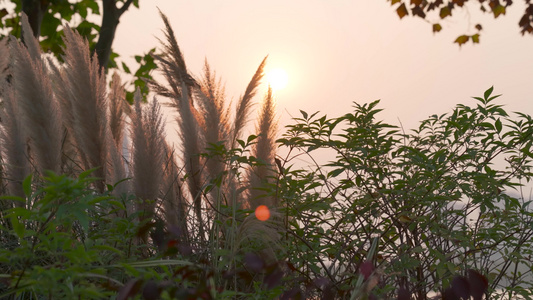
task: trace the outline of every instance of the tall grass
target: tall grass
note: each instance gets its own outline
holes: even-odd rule
[[[250,205],[254,209],[260,205],[266,205],[270,207],[277,207],[277,200],[275,195],[269,195],[257,188],[265,185],[274,177],[275,173],[273,169],[275,156],[275,140],[277,126],[275,118],[275,109],[272,89],[269,87],[262,106],[256,127],[256,131],[258,134],[257,143],[253,145],[252,155],[259,160],[259,164],[251,168],[248,175],[250,182]]]
[[[0,57],[0,79],[1,77],[3,82],[8,73],[8,65],[10,56],[8,52],[9,50],[7,43],[8,43],[8,39],[6,38],[2,38],[4,39],[0,39],[0,55],[1,53]]]
[[[106,81],[95,56],[91,56],[87,41],[67,26],[64,31],[65,35],[64,61],[65,65],[59,76],[61,84],[68,90],[60,95],[68,98],[61,100],[69,103],[70,112],[68,112],[72,117],[71,135],[77,148],[77,151],[84,169],[97,168],[94,175],[102,179],[98,184],[98,189],[103,191],[104,187],[103,183],[109,171],[108,160],[109,147],[113,145],[107,145],[107,137],[110,133],[108,110],[108,99],[106,95]]]
[[[237,164],[230,159],[235,151],[244,151],[240,142],[247,122],[251,117],[251,108],[263,75],[266,57],[261,63],[236,105],[233,118],[223,87],[206,61],[202,76],[198,79],[189,72],[169,21],[165,15],[160,13],[166,30],[160,54],[153,54],[166,83],[151,81],[150,86],[158,97],[169,99],[178,125],[179,144],[172,148],[165,140],[165,130],[159,100],[155,98],[148,103],[136,92],[133,108],[125,100],[125,92],[119,76],[114,73],[109,85],[87,43],[77,32],[65,25],[63,64],[44,58],[24,15],[22,24],[26,43],[0,41],[0,52],[9,54],[13,61],[11,69],[7,68],[9,60],[0,55],[0,71],[4,77],[7,69],[13,76],[11,83],[4,83],[1,88],[2,108],[1,146],[3,178],[7,180],[7,189],[10,194],[24,197],[22,181],[30,173],[44,174],[47,170],[76,176],[89,169],[96,169],[92,174],[97,179],[92,186],[99,192],[106,192],[111,186],[114,195],[119,196],[127,210],[126,215],[136,215],[138,221],[150,224],[163,219],[167,227],[177,229],[183,239],[190,243],[198,256],[218,264],[216,250],[222,247],[237,255],[240,246],[254,237],[245,227],[256,228],[267,225],[240,216],[239,222],[224,225],[228,218],[236,220],[237,209],[257,207],[256,193],[246,192],[251,186],[258,187],[268,181],[273,160],[275,128],[272,93],[268,94],[262,107],[257,128],[257,143],[251,151],[262,165],[252,170],[246,162]],[[278,237],[273,223],[263,229],[273,243]],[[125,140],[129,141],[129,146],[123,146]],[[146,243],[149,237],[145,234],[143,239]],[[250,140],[247,147],[256,142]]]
[[[7,163],[3,165],[5,180],[7,183],[7,190],[9,194],[21,197],[23,197],[22,182],[29,173],[30,168],[24,135],[22,131],[22,125],[18,117],[19,113],[14,89],[11,86],[1,90],[3,101],[3,108],[0,115],[2,120],[2,130],[0,133],[2,144],[2,156]]]
[[[133,179],[134,193],[138,199],[137,209],[140,213],[141,220],[150,219],[154,216],[155,211],[156,199],[158,199],[163,181],[165,155],[164,128],[159,104],[155,98],[145,110],[141,108],[141,99],[140,92],[137,90],[134,97],[135,103],[135,110],[131,119],[131,133],[133,145]]]
[[[21,125],[23,133],[28,139],[28,143],[31,160],[34,170],[41,174],[46,170],[59,171],[61,166],[61,140],[62,134],[61,113],[53,92],[50,80],[46,73],[46,69],[37,40],[31,34],[31,30],[26,30],[26,47],[20,42],[14,40],[10,43],[13,62],[13,86],[16,92],[18,109],[22,117]],[[22,17],[22,24],[29,29],[29,24],[26,17]]]

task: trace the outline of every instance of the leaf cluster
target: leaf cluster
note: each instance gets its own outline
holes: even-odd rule
[[[453,13],[463,9],[467,9],[468,5],[474,6],[478,6],[480,11],[484,13],[489,13],[493,15],[495,19],[506,14],[507,9],[513,4],[513,0],[492,0],[488,1],[482,0],[454,0],[450,1],[436,0],[431,1],[427,0],[412,0],[408,1],[398,0],[390,0],[392,6],[396,6],[396,11],[400,19],[410,15],[419,17],[432,23],[432,31],[435,33],[442,31],[441,21],[452,17]],[[524,12],[519,22],[519,26],[522,34],[533,34],[533,4],[526,0]],[[474,27],[476,34],[463,34],[457,37],[454,42],[460,46],[470,41],[474,44],[479,43],[480,33],[482,29],[482,25],[478,23]]]
[[[87,40],[92,51],[94,50],[99,37],[100,25],[95,22],[89,21],[88,17],[102,15],[98,2],[94,0],[82,0],[73,2],[66,0],[48,0],[44,1],[33,1],[35,5],[40,5],[47,8],[43,13],[43,17],[40,28],[40,35],[39,42],[44,53],[50,53],[61,62],[63,62],[63,49],[65,45],[63,41],[65,24],[67,24],[73,29],[77,31],[83,38]],[[132,82],[133,90],[139,88],[145,97],[148,93],[145,81],[152,79],[150,72],[157,68],[150,55],[154,50],[154,48],[141,56],[139,55],[135,57],[136,61],[139,65],[137,71],[132,73],[129,66],[119,60],[120,55],[112,50],[111,52],[107,68],[118,69],[120,65],[125,73],[135,76]],[[5,8],[0,9],[0,39],[12,35],[16,37],[21,37],[22,28],[21,23],[22,1],[21,0],[11,1],[16,6],[11,11]],[[128,91],[127,95],[129,103],[133,103],[133,91]],[[118,4],[124,5],[129,0],[114,0]],[[132,4],[139,9],[139,0],[133,0]]]

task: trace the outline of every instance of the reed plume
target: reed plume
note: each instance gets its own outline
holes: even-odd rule
[[[135,94],[135,111],[132,115],[131,122],[131,133],[133,145],[133,186],[135,194],[139,202],[137,211],[141,212],[141,221],[154,216],[156,201],[159,195],[160,187],[163,177],[163,169],[165,156],[164,141],[164,127],[162,123],[162,117],[159,103],[154,99],[146,109],[141,108],[141,99],[140,92],[138,89]]]
[[[202,179],[200,155],[201,151],[199,146],[201,137],[197,134],[200,132],[197,120],[193,112],[192,106],[188,96],[187,87],[183,82],[182,89],[185,91],[179,99],[174,99],[177,103],[178,107],[178,111],[181,118],[177,119],[180,131],[179,132],[182,142],[182,153],[186,171],[188,175],[188,183],[189,191],[193,199],[193,204],[200,230],[200,235],[203,239],[202,203]]]
[[[163,47],[164,59],[159,61],[166,64],[173,73],[173,75],[179,82],[183,82],[189,88],[197,85],[197,84],[193,77],[189,75],[185,62],[183,55],[176,40],[174,32],[167,17],[160,10],[160,15],[165,25],[165,31],[164,31],[166,43],[160,40]]]
[[[27,15],[24,13],[22,13],[21,18],[22,31],[23,39],[22,37],[23,43],[26,47],[30,56],[34,60],[41,60],[41,49],[38,40],[35,38],[28,19]]]
[[[112,183],[114,184],[126,178],[125,162],[122,154],[124,146],[123,145],[124,140],[123,138],[125,127],[125,115],[131,114],[131,110],[125,98],[125,91],[121,82],[121,79],[118,73],[113,73],[110,85],[110,91],[108,95],[109,111],[109,129],[111,133],[106,135],[109,154],[109,170],[108,172]],[[113,191],[115,195],[120,197],[129,192],[129,182],[127,181],[119,184]]]
[[[69,89],[64,83],[61,76],[64,69],[58,66],[56,61],[48,57],[47,64],[49,71],[50,78],[55,96],[60,108],[62,117],[63,127],[61,162],[62,167],[61,168],[62,172],[69,174],[76,174],[83,171],[83,166],[79,163],[80,158],[73,139],[74,133],[74,119],[72,105]]]
[[[57,100],[60,106],[62,112],[62,116],[63,122],[67,130],[73,130],[74,124],[74,118],[71,97],[71,92],[68,86],[65,84],[64,79],[66,77],[64,68],[57,65],[56,62],[49,58],[47,62],[49,67],[51,80],[53,89]]]
[[[203,149],[208,149],[221,144],[227,149],[229,146],[228,139],[231,128],[230,123],[229,109],[225,107],[225,90],[219,78],[217,82],[216,73],[212,71],[206,59],[204,66],[204,72],[203,77],[199,82],[199,86],[195,94],[199,108],[201,119],[199,122],[204,138],[204,142]],[[208,195],[213,206],[219,208],[224,195],[220,192],[225,189],[227,182],[223,177],[226,166],[223,156],[218,155],[208,155],[205,162],[206,167],[205,170],[204,180],[211,185]]]
[[[123,145],[124,121],[124,115],[129,109],[128,105],[125,98],[125,92],[121,82],[121,79],[118,73],[115,72],[112,77],[110,84],[109,103],[109,109],[110,113],[109,118],[109,126],[111,130],[112,137],[118,149],[122,149]]]
[[[174,150],[168,143],[164,143],[165,161],[162,195],[162,206],[165,219],[169,227],[173,227],[178,228],[182,238],[188,239],[187,232],[187,208],[189,204],[183,194],[179,176],[179,171],[176,163]]]
[[[5,174],[8,181],[7,188],[10,195],[25,197],[22,186],[22,182],[26,176],[30,174],[30,169],[29,162],[26,150],[26,142],[19,116],[18,106],[16,102],[17,98],[13,87],[5,83],[0,89],[3,100],[1,112],[0,116],[2,121],[2,130],[0,133],[0,139],[2,142],[2,155],[4,162]],[[16,204],[22,205],[20,202]]]
[[[118,148],[111,136],[111,134],[107,134],[108,143],[107,141],[109,154],[108,176],[109,180],[108,180],[111,184],[115,184],[119,183],[113,190],[113,195],[114,195],[120,198],[126,196],[130,189],[129,190],[130,183],[129,181],[119,182],[127,178],[127,173],[125,167],[125,161],[122,155],[122,148]],[[130,212],[132,207],[129,203],[126,203],[126,206]]]
[[[205,61],[203,78],[200,82],[200,89],[197,89],[197,97],[201,115],[203,120],[203,131],[207,145],[216,143],[220,141],[226,141],[230,130],[229,125],[229,110],[225,108],[225,91],[224,87],[219,80],[216,79],[216,73],[211,71],[210,67],[207,61]]]
[[[203,240],[204,236],[204,228],[202,216],[202,185],[200,157],[200,141],[203,137],[199,135],[200,131],[200,125],[198,121],[201,119],[193,104],[193,90],[197,85],[196,81],[189,75],[181,52],[175,38],[174,33],[165,15],[161,11],[160,14],[166,26],[165,34],[166,42],[162,42],[163,46],[163,55],[154,55],[154,58],[160,63],[162,72],[168,84],[168,87],[164,86],[153,81],[149,83],[158,94],[168,97],[172,100],[172,105],[178,112],[180,118],[176,118],[179,128],[179,134],[182,141],[181,149],[183,154],[182,157],[185,168],[188,175],[187,179],[188,189],[193,199],[193,204],[196,217],[198,224],[199,235]]]
[[[61,119],[59,107],[54,97],[51,83],[41,56],[37,41],[31,34],[31,29],[24,15],[22,21],[23,30],[28,35],[26,39],[27,48],[13,38],[11,42],[11,55],[14,60],[13,81],[16,92],[19,109],[23,119],[23,129],[29,139],[30,154],[34,159],[37,170],[42,174],[44,170],[50,170],[56,172],[60,171],[61,161]]]
[[[261,81],[264,76],[264,68],[266,64],[267,57],[265,57],[259,66],[254,75],[249,83],[243,96],[242,96],[237,104],[234,125],[232,129],[231,144],[232,148],[234,147],[237,139],[239,139],[243,129],[247,121],[249,116],[253,98],[257,92],[257,89]]]
[[[106,145],[108,130],[108,119],[105,76],[100,69],[96,56],[91,57],[88,42],[67,25],[64,31],[65,35],[64,40],[65,44],[64,51],[65,68],[59,74],[62,83],[65,87],[65,91],[58,94],[63,98],[61,102],[66,102],[65,107],[70,107],[71,119],[66,122],[72,122],[72,135],[77,147],[80,159],[86,169],[98,167],[94,175],[105,180],[107,172],[105,169],[108,156],[108,150]],[[97,186],[102,192],[104,188],[103,181],[98,181]]]
[[[275,119],[275,106],[271,88],[269,86],[267,94],[264,99],[256,127],[256,130],[258,138],[252,148],[252,155],[258,159],[259,165],[254,166],[249,170],[250,190],[249,205],[254,209],[260,205],[266,205],[274,208],[277,204],[274,198],[266,194],[260,188],[264,186],[274,174],[273,170],[275,155],[275,139],[277,127],[277,123]]]
[[[0,39],[0,79],[2,82],[7,79],[6,78],[8,74],[8,69],[10,54],[9,56],[8,38],[4,37],[3,39]]]

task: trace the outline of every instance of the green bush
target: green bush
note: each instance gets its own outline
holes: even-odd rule
[[[339,294],[354,297],[354,286],[381,298],[390,299],[400,290],[414,295],[416,299],[425,299],[430,292],[442,293],[452,283],[471,273],[480,283],[476,285],[490,297],[505,294],[511,298],[520,297],[530,298],[532,294],[531,265],[533,225],[530,199],[525,198],[522,188],[531,178],[533,120],[527,114],[517,113],[511,117],[496,103],[490,87],[474,107],[459,104],[450,114],[434,115],[421,122],[419,128],[408,133],[402,129],[376,120],[378,101],[363,105],[355,104],[354,112],[332,119],[302,113],[279,141],[290,153],[279,166],[282,171],[275,191],[282,200],[287,221],[286,258],[307,281],[324,276]],[[320,156],[335,157],[322,165],[314,155],[321,148]],[[363,283],[360,279],[362,267],[372,270]],[[298,167],[300,158],[315,163],[304,168]]]

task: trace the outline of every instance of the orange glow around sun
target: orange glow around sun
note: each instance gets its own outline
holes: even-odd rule
[[[261,221],[265,221],[269,219],[270,217],[270,212],[267,206],[265,205],[261,205],[256,208],[255,213],[256,218]]]

